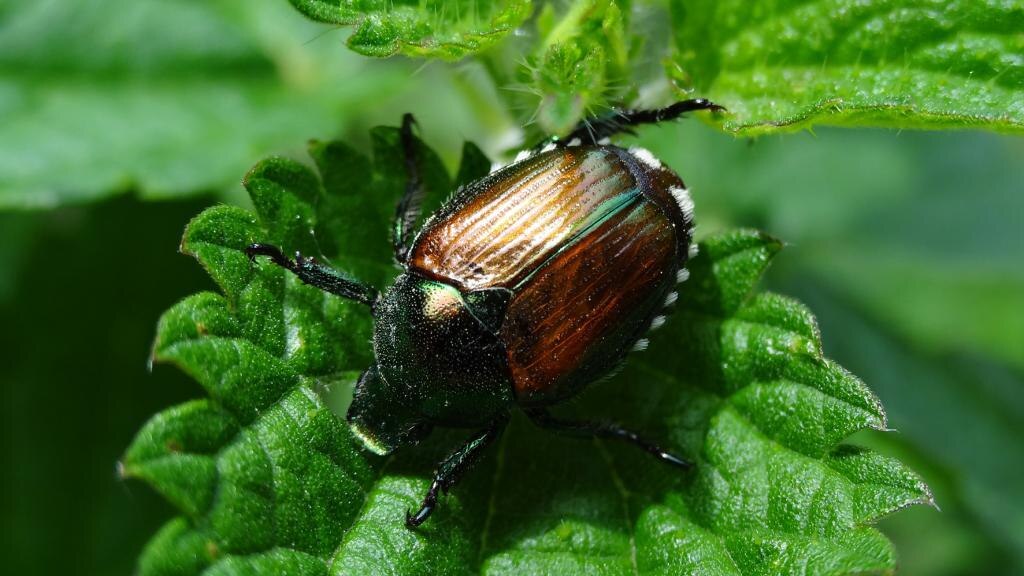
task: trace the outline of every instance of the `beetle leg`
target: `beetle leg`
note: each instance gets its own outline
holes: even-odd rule
[[[400,137],[404,161],[404,166],[407,178],[405,192],[396,207],[393,225],[392,238],[395,258],[400,263],[406,263],[412,237],[412,230],[421,212],[423,198],[425,190],[419,169],[417,148],[413,133],[413,127],[416,123],[414,117],[408,113],[403,116],[402,125],[400,131]]]
[[[479,459],[484,449],[500,436],[508,421],[507,415],[493,422],[491,426],[470,438],[467,442],[451,453],[440,463],[436,471],[435,476],[418,511],[414,514],[407,510],[405,523],[407,528],[413,529],[420,525],[430,516],[437,504],[438,493],[443,490],[446,494]]]
[[[316,262],[313,258],[306,257],[297,252],[294,260],[288,259],[278,247],[269,244],[255,243],[246,247],[246,253],[252,262],[258,255],[267,256],[276,264],[292,272],[303,282],[335,295],[366,304],[373,308],[378,297],[377,290],[359,281],[343,277],[337,272]]]
[[[644,124],[653,124],[677,118],[687,112],[703,110],[721,111],[726,109],[703,98],[680,101],[661,109],[631,110],[614,110],[607,115],[584,119],[566,136],[555,141],[556,146],[561,147],[583,144],[588,145],[600,144],[602,140],[621,133],[634,134],[633,127]]]
[[[686,469],[691,467],[692,463],[679,456],[673,454],[641,438],[638,434],[612,423],[564,420],[551,415],[546,409],[530,409],[525,411],[529,418],[540,427],[573,437],[593,437],[618,439],[631,443],[661,460],[667,463]]]

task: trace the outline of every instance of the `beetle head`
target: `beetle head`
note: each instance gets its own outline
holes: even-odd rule
[[[486,323],[472,313],[462,293],[452,285],[410,273],[400,276],[381,298],[375,310],[374,345],[376,364],[373,374],[364,377],[361,406],[387,405],[387,409],[358,408],[367,412],[364,428],[383,427],[391,429],[423,422],[428,425],[471,427],[487,424],[513,404],[512,389],[504,348]]]
[[[376,365],[363,372],[356,386],[352,402],[348,410],[347,417],[351,430],[363,443],[366,448],[375,453],[382,455],[391,453],[398,447],[419,442],[430,432],[431,426],[405,405],[381,377]]]

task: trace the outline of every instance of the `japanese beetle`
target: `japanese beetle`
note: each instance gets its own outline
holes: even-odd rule
[[[368,449],[381,455],[422,439],[436,426],[471,428],[477,432],[441,462],[419,510],[406,516],[407,527],[419,526],[433,511],[440,490],[448,491],[504,429],[512,409],[519,406],[537,425],[570,435],[610,437],[629,441],[666,462],[686,469],[691,464],[615,424],[565,421],[550,414],[546,408],[572,397],[589,384],[610,374],[631,350],[645,348],[644,333],[664,322],[663,309],[675,300],[674,284],[686,278],[685,262],[691,255],[693,204],[681,179],[644,149],[624,149],[608,143],[608,137],[637,125],[676,118],[688,111],[722,109],[707,100],[697,99],[654,110],[618,111],[607,117],[586,120],[565,138],[555,139],[524,153],[511,164],[461,188],[439,211],[427,219],[414,239],[412,234],[424,190],[417,169],[411,115],[405,115],[400,133],[409,183],[396,211],[393,235],[394,254],[403,272],[383,294],[299,254],[288,260],[276,246],[255,243],[248,248],[249,257],[267,256],[309,284],[370,306],[375,320],[373,343],[376,362],[360,376],[347,417],[352,430]]]

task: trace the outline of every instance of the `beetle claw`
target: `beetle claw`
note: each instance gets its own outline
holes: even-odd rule
[[[405,526],[410,530],[415,529],[421,525],[430,515],[433,510],[433,506],[423,505],[416,514],[412,514],[410,510],[406,510]]]
[[[251,262],[255,262],[256,256],[269,256],[271,260],[280,265],[285,265],[281,263],[287,261],[280,249],[273,245],[260,243],[252,243],[245,248],[245,252]]]
[[[245,248],[245,252],[248,258],[251,263],[255,263],[256,257],[258,254],[257,250],[259,246],[256,244],[251,244]]]
[[[723,106],[710,101],[706,99],[698,99],[703,103],[707,105],[707,110],[714,112],[724,111],[728,111],[726,107]]]

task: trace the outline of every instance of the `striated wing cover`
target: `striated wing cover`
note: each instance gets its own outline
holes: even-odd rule
[[[653,170],[611,147],[577,147],[543,153],[499,171],[465,189],[425,225],[412,250],[410,265],[420,272],[455,285],[465,293],[492,288],[505,288],[513,291],[500,330],[518,401],[528,404],[545,404],[572,396],[580,388],[614,368],[647,329],[674,283],[689,232],[681,239],[676,224],[682,220],[665,187],[683,184],[667,170]]]
[[[547,404],[573,396],[583,387],[614,369],[648,328],[652,318],[661,308],[668,292],[674,286],[677,263],[674,231],[658,208],[649,202],[638,202],[608,220],[546,264],[512,299],[501,332],[501,338],[505,344],[516,394],[521,403]]]
[[[496,172],[472,185],[427,223],[414,245],[410,261],[413,267],[432,276],[449,281],[466,291],[492,287],[514,288],[516,284],[574,238],[626,204],[636,201],[638,194],[633,177],[614,152],[601,148],[571,148],[540,154]]]

